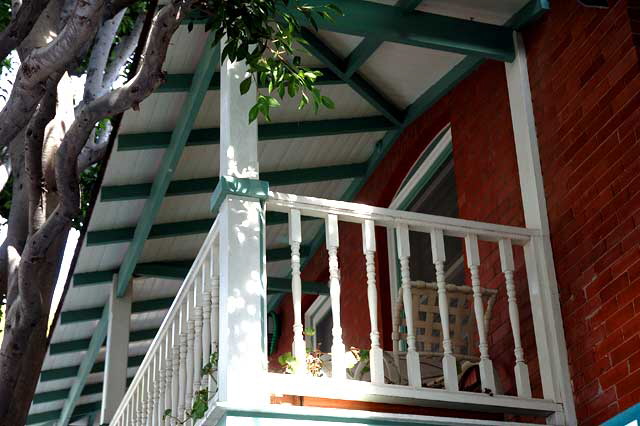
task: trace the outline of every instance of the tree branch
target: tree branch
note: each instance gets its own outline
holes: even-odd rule
[[[44,47],[33,50],[21,65],[7,103],[0,113],[0,147],[5,146],[27,125],[46,89],[45,82],[51,75],[63,72],[68,64],[77,57],[78,53],[93,37],[99,25],[104,4],[102,0],[78,0],[74,12],[61,32],[53,41]]]
[[[44,10],[49,0],[25,0],[22,4],[9,24],[0,34],[0,60],[4,60],[10,52],[18,47],[23,40],[29,33],[35,24],[42,11]]]
[[[91,53],[86,73],[87,74],[83,97],[83,102],[90,102],[102,94],[104,72],[109,58],[112,44],[125,13],[127,9],[123,9],[113,18],[103,23],[97,34]]]
[[[129,59],[133,54],[137,46],[144,24],[144,15],[141,14],[137,19],[131,33],[122,40],[120,42],[114,49],[114,58],[108,65],[105,72],[103,80],[103,88],[105,92],[111,88],[119,76],[121,71],[124,67]]]

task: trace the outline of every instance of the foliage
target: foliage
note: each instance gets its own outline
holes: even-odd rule
[[[80,175],[79,183],[80,185],[80,198],[81,200],[80,213],[72,222],[72,226],[77,229],[81,229],[84,221],[87,217],[90,207],[94,184],[97,182],[101,167],[101,163],[99,162],[84,170]]]
[[[173,420],[177,424],[185,424],[191,420],[195,421],[204,418],[209,408],[209,403],[215,395],[217,391],[217,381],[215,377],[218,367],[218,352],[216,351],[211,354],[209,362],[205,365],[203,367],[201,371],[203,377],[208,376],[210,381],[211,379],[215,385],[216,390],[210,395],[208,388],[203,388],[198,390],[194,394],[192,405],[190,409],[185,410],[185,415],[184,419],[174,416],[171,409],[166,409],[163,413],[163,421],[169,419]]]
[[[254,121],[260,113],[266,120],[270,122],[270,109],[281,105],[274,93],[281,99],[288,97],[299,99],[298,108],[301,109],[310,103],[316,111],[321,107],[334,108],[334,104],[331,99],[321,94],[315,83],[322,73],[303,65],[299,48],[307,43],[301,35],[301,22],[306,21],[317,29],[316,19],[325,19],[332,20],[334,16],[343,14],[339,8],[332,4],[316,6],[307,5],[298,0],[264,0],[242,1],[214,0],[198,0],[195,4],[195,8],[201,15],[207,30],[215,29],[215,43],[225,40],[221,58],[236,61],[246,60],[250,75],[240,85],[241,94],[248,92],[252,85],[267,88],[267,94],[259,94],[256,103],[249,113],[249,122]]]

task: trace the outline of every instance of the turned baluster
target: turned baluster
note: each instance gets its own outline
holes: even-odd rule
[[[136,388],[133,393],[131,409],[131,424],[135,426],[139,424],[138,419],[138,413],[137,409],[138,405],[138,388]]]
[[[193,370],[193,382],[192,386],[193,390],[192,394],[195,399],[195,393],[200,390],[202,382],[202,373],[201,373],[203,365],[202,358],[202,337],[203,319],[201,301],[201,287],[197,279],[195,289],[194,327]]]
[[[444,263],[446,259],[443,230],[438,229],[434,229],[430,232],[432,251],[432,257],[436,272],[436,276],[438,299],[438,304],[441,321],[443,341],[443,349],[444,353],[442,361],[443,372],[445,384],[445,388],[450,391],[458,391],[458,385],[456,360],[453,354],[450,334],[449,307],[444,274]]]
[[[167,363],[166,348],[166,336],[161,342],[158,351],[158,363],[157,367],[158,371],[158,376],[157,395],[155,409],[155,417],[157,422],[156,425],[164,425],[165,423],[162,419],[164,411],[167,405],[165,405],[166,397],[166,367]]]
[[[218,262],[217,252],[214,252],[212,257],[211,278],[211,318],[210,322],[211,326],[211,343],[210,350],[212,355],[218,352],[218,347],[219,329],[218,325],[219,319],[219,287]],[[209,393],[212,395],[217,392],[217,386],[216,379],[209,379]],[[215,374],[213,378],[217,377]]]
[[[375,232],[375,225],[373,220],[365,220],[362,226],[363,244],[363,252],[365,256],[366,265],[368,306],[369,310],[371,331],[370,335],[371,343],[371,349],[369,354],[371,382],[375,384],[384,384],[384,375],[383,352],[380,345],[380,338],[378,328],[378,317],[376,277],[375,258],[376,247]]]
[[[495,380],[492,362],[489,355],[484,315],[484,305],[482,291],[480,284],[479,271],[480,259],[477,235],[469,234],[465,238],[465,243],[467,259],[467,264],[470,271],[473,294],[474,308],[479,339],[479,346],[480,358],[479,367],[481,383],[483,390],[487,389],[494,393],[496,392]]]
[[[147,368],[147,370],[144,374],[142,380],[142,393],[141,416],[141,421],[143,425],[147,425],[149,420],[148,416],[151,394],[150,373],[152,369],[152,363]]]
[[[137,392],[138,397],[137,398],[137,407],[136,405],[137,413],[137,424],[141,426],[146,426],[144,416],[144,406],[145,388],[144,390],[145,375],[143,374],[141,379],[138,385]]]
[[[159,424],[158,412],[157,408],[160,403],[160,375],[162,374],[161,363],[162,352],[161,347],[159,347],[154,357],[153,368],[151,376],[152,378],[152,398],[150,408],[150,416],[152,426],[158,426]]]
[[[183,418],[186,406],[186,400],[187,368],[187,324],[188,320],[187,315],[187,306],[183,303],[180,310],[180,322],[179,345],[179,359],[178,382],[179,386],[178,395],[178,417]]]
[[[525,362],[520,333],[520,324],[514,279],[514,268],[513,250],[511,241],[507,239],[499,240],[499,249],[501,262],[501,266],[505,279],[508,302],[508,307],[509,315],[514,341],[514,351],[516,362],[514,369],[518,396],[527,398],[531,398],[531,389],[528,368]]]
[[[331,304],[333,324],[332,333],[332,377],[335,379],[346,379],[346,374],[345,347],[342,338],[342,332],[340,310],[340,277],[338,257],[337,252],[339,245],[339,240],[338,217],[330,213],[325,221],[326,233],[326,245],[329,257],[329,275]]]
[[[185,366],[186,370],[185,374],[186,376],[184,392],[185,394],[185,409],[190,410],[192,406],[194,377],[194,349],[195,327],[195,315],[193,290],[188,293],[186,303],[186,311],[188,319],[187,322],[187,337],[186,344],[187,342],[186,361]]]
[[[172,353],[172,370],[171,377],[172,375],[171,388],[171,410],[172,416],[179,416],[179,402],[180,380],[180,336],[180,318],[178,313],[176,320],[175,318],[173,326]],[[170,423],[175,425],[175,420]]]
[[[406,321],[407,345],[407,354],[406,356],[408,381],[410,386],[417,387],[422,387],[419,355],[416,350],[416,343],[411,285],[409,261],[410,253],[409,231],[407,224],[400,224],[396,227],[397,247],[398,257],[400,264],[400,269],[402,292],[403,303]]]
[[[209,363],[211,351],[211,286],[210,281],[207,276],[207,269],[204,265],[202,269],[202,283],[203,287],[202,298],[202,353],[201,363],[203,366]],[[209,375],[204,375],[201,382],[203,388],[209,389]],[[213,258],[209,257],[209,264],[213,263]]]
[[[299,210],[292,209],[289,214],[289,242],[291,247],[292,293],[294,315],[293,334],[293,346],[292,351],[295,358],[295,374],[306,374],[306,346],[303,333],[302,314],[302,290],[300,266],[300,246],[302,241],[301,226],[301,214]]]

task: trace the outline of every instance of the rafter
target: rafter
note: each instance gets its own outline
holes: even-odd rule
[[[259,141],[268,141],[295,138],[303,138],[386,131],[395,127],[392,123],[383,116],[366,117],[298,122],[260,124],[258,130]],[[122,151],[166,148],[170,144],[171,132],[154,132],[150,133],[124,134],[118,136],[117,150]],[[219,128],[192,129],[185,145],[189,146],[210,145],[219,144]]]
[[[513,61],[515,54],[510,28],[468,20],[416,11],[407,11],[397,7],[363,0],[340,0],[339,6],[343,12],[343,16],[336,16],[333,20],[319,19],[317,23],[321,29],[364,37],[373,36],[380,40],[445,51],[503,61]],[[307,0],[309,5],[324,5],[332,2],[331,0]]]
[[[219,46],[213,46],[215,35],[211,31],[205,44],[206,50],[202,55],[187,97],[180,111],[180,116],[172,134],[170,145],[165,151],[164,155],[155,179],[149,191],[149,197],[145,203],[132,241],[128,248],[118,272],[116,293],[120,298],[124,295],[131,279],[149,233],[164,198],[181,155],[205,96],[207,87],[212,79],[216,65],[219,61]]]
[[[268,181],[273,186],[291,185],[295,184],[353,178],[362,176],[366,171],[366,163],[352,164],[271,172],[261,173],[261,179]],[[102,202],[118,201],[148,198],[152,192],[152,183],[136,184],[110,186],[103,186],[100,198]],[[171,181],[164,196],[173,196],[210,193],[217,183],[219,178],[206,178]]]
[[[153,225],[149,234],[149,239],[176,237],[201,234],[206,234],[214,223],[214,219],[203,219],[160,224]],[[86,239],[87,246],[91,246],[131,242],[135,231],[134,227],[119,228],[104,230],[87,232]],[[278,212],[267,212],[266,221],[268,226],[284,224],[289,220],[287,214]],[[319,220],[319,218],[303,216],[303,220],[308,221],[315,220]],[[104,273],[106,278],[107,272]]]
[[[346,59],[344,72],[346,76],[351,77],[371,56],[383,42],[381,39],[374,36],[370,36],[363,39],[352,51]],[[408,11],[416,8],[423,0],[399,0],[395,5],[395,7]]]
[[[69,421],[74,422],[81,419],[83,417],[99,411],[101,407],[101,400],[96,402],[79,405],[74,409]],[[27,417],[26,423],[27,425],[36,424],[53,421],[59,418],[63,410],[53,410],[44,412],[32,414]]]
[[[194,75],[192,74],[168,74],[165,81],[156,91],[156,93],[162,93],[185,92],[189,90],[193,81]],[[316,81],[316,85],[328,85],[345,84],[335,74],[328,69],[318,69],[322,74]],[[219,72],[216,72],[208,85],[207,90],[211,91],[220,89],[220,76]]]
[[[71,367],[66,367],[44,370],[41,373],[40,381],[42,382],[58,380],[74,377],[77,375],[79,366],[69,366]],[[129,357],[127,365],[129,368],[140,366],[144,358],[144,355],[142,355]],[[90,372],[91,374],[104,372],[105,361],[95,363]]]

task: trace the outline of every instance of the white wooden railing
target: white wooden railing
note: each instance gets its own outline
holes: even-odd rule
[[[532,396],[529,374],[522,345],[518,304],[514,279],[514,246],[523,246],[526,260],[532,309],[542,309],[535,304],[540,301],[537,278],[535,251],[531,249],[534,239],[540,238],[539,232],[533,230],[375,207],[365,205],[273,192],[266,204],[267,210],[289,214],[289,239],[291,247],[293,311],[294,315],[293,336],[293,354],[297,362],[306,358],[302,324],[299,246],[303,238],[301,234],[301,217],[313,217],[324,221],[328,257],[329,289],[333,322],[331,356],[331,378],[323,380],[315,379],[319,385],[312,386],[305,368],[294,369],[302,386],[286,385],[287,381],[292,382],[297,378],[272,378],[271,382],[281,384],[273,388],[274,393],[340,398],[336,389],[344,389],[344,385],[328,387],[325,395],[317,389],[334,380],[345,382],[345,346],[342,339],[342,327],[340,309],[340,267],[349,268],[354,265],[339,265],[337,254],[340,242],[338,222],[360,223],[362,230],[362,261],[366,268],[367,280],[361,284],[363,297],[368,303],[370,318],[370,383],[378,387],[357,388],[369,392],[396,397],[407,393],[397,393],[398,386],[385,384],[385,367],[378,329],[378,299],[374,258],[376,250],[375,226],[394,230],[401,281],[404,315],[406,322],[406,372],[412,399],[428,399],[434,397],[442,401],[459,401],[451,395],[465,395],[470,405],[477,407],[484,404],[514,408],[514,397],[496,395],[496,381],[490,355],[479,270],[480,260],[479,241],[495,244],[499,252],[513,340],[515,359],[514,371],[518,400],[529,402],[525,405],[546,415],[561,408],[556,404],[536,404]],[[442,322],[442,373],[444,377],[444,389],[423,389],[420,367],[420,356],[416,348],[416,332],[411,292],[409,231],[430,234],[431,256],[435,270],[439,316]],[[445,282],[444,266],[446,259],[444,237],[458,238],[464,241],[466,252],[466,262],[471,278],[472,315],[475,315],[478,337],[479,369],[482,388],[490,390],[494,396],[459,391],[456,358],[452,350],[449,322],[448,286]],[[541,337],[545,332],[542,325],[534,324],[543,385],[548,385],[552,379],[544,369],[544,363],[551,360]],[[393,332],[398,334],[398,324],[394,324]]]
[[[194,395],[198,390],[207,389],[210,398],[214,398],[217,387],[215,381],[202,373],[202,368],[209,363],[212,353],[217,351],[219,332],[218,325],[219,295],[218,250],[219,244],[217,219],[205,240],[205,241],[160,328],[110,424],[118,426],[141,425],[172,425],[178,422],[171,417],[163,418],[166,411],[171,409],[171,416],[181,420],[187,419],[187,412],[191,409]]]
[[[464,409],[499,411],[554,416],[562,412],[562,407],[552,393],[558,387],[549,364],[554,361],[544,344],[545,329],[534,321],[537,346],[544,398],[532,399],[527,364],[521,341],[519,313],[514,281],[513,245],[524,246],[532,311],[547,301],[541,299],[536,267],[536,250],[530,249],[539,233],[532,230],[374,207],[358,204],[271,192],[266,203],[266,210],[288,214],[291,257],[293,310],[294,315],[292,351],[298,365],[293,375],[271,374],[265,392],[273,394],[305,395],[329,398],[370,400],[417,404]],[[112,425],[171,425],[177,423],[171,419],[163,420],[163,413],[169,408],[173,416],[183,418],[191,406],[194,393],[206,386],[213,394],[217,388],[214,382],[201,374],[201,369],[217,349],[219,330],[219,284],[219,239],[218,224],[216,220],[162,325],[113,419]],[[478,336],[479,365],[482,387],[494,391],[496,382],[490,356],[479,270],[480,265],[479,240],[496,244],[499,251],[514,345],[515,362],[514,369],[517,397],[459,391],[456,359],[451,347],[448,323],[448,292],[444,277],[445,237],[463,239],[472,286],[470,290]],[[306,347],[302,319],[302,293],[300,248],[303,238],[302,217],[313,217],[324,221],[328,256],[329,288],[333,323],[331,353],[332,372],[330,379],[318,379],[305,374]],[[345,344],[342,339],[339,258],[339,221],[360,224],[362,229],[362,261],[366,268],[367,279],[362,284],[363,301],[367,300],[370,316],[370,383],[346,380]],[[432,259],[435,267],[439,314],[442,321],[442,370],[445,389],[422,388],[420,357],[415,344],[416,338],[411,299],[409,260],[410,256],[409,231],[428,233],[431,239]],[[375,227],[384,227],[395,232],[406,326],[406,368],[409,386],[385,384],[385,366],[378,324],[378,300],[375,261],[376,246]]]

